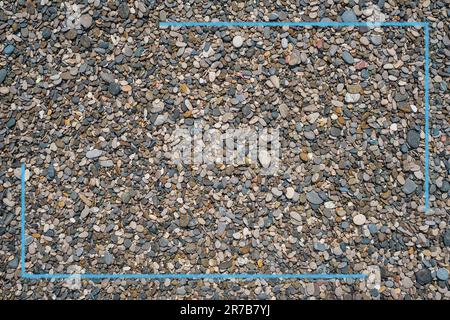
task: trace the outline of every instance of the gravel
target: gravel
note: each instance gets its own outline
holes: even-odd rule
[[[380,9],[365,1],[314,3],[307,7],[292,0],[279,4],[264,2],[231,2],[223,8],[210,1],[187,2],[161,1],[89,1],[57,4],[46,1],[4,3],[0,15],[0,146],[2,152],[0,182],[0,255],[3,261],[1,295],[2,299],[210,299],[215,298],[244,299],[449,299],[448,256],[450,249],[448,119],[449,44],[446,3],[438,1],[403,3],[379,1]],[[274,161],[267,150],[251,160],[247,145],[242,149],[242,161],[234,163],[177,163],[172,157],[179,142],[173,136],[179,127],[193,134],[213,128],[223,132],[229,129],[279,130],[280,162]],[[294,279],[232,279],[225,281],[214,279],[120,279],[83,280],[75,290],[63,280],[25,279],[21,277],[20,163],[26,163],[26,271],[32,273],[197,273],[362,273],[374,269],[379,283],[362,280],[309,281]],[[430,21],[429,184],[426,190],[425,178],[424,28],[368,26],[335,28],[265,27],[158,27],[157,21],[375,21]],[[425,210],[425,191],[429,190],[429,210]]]

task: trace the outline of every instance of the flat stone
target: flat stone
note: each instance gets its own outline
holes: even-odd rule
[[[0,70],[0,84],[3,83],[6,78],[7,74],[7,69],[5,68],[1,69]]]
[[[19,261],[18,257],[14,257],[13,259],[8,262],[8,269],[16,269],[18,267],[19,263]]]
[[[377,46],[381,45],[382,43],[382,37],[379,35],[372,35],[370,38],[371,43]]]
[[[327,246],[324,244],[320,242],[314,242],[313,246],[314,250],[322,252],[322,251],[326,251],[327,250]]]
[[[127,19],[129,15],[130,11],[128,5],[126,3],[122,2],[119,6],[117,11],[119,16],[123,19]]]
[[[407,142],[410,147],[414,149],[419,147],[420,141],[420,132],[419,132],[416,130],[412,129],[408,131],[407,136]]]
[[[94,149],[93,150],[89,150],[86,154],[86,157],[90,159],[96,158],[100,157],[103,153],[103,151],[102,150]]]
[[[415,273],[416,279],[417,282],[421,285],[425,285],[431,283],[432,279],[432,277],[431,273],[429,269],[421,269],[421,270]]]
[[[313,191],[311,191],[306,194],[306,196],[307,200],[311,203],[315,205],[319,205],[323,203],[323,201],[320,197],[317,192]]]
[[[361,95],[358,93],[351,93],[347,92],[345,96],[345,102],[348,103],[357,103],[360,99]]]
[[[271,160],[271,158],[269,152],[266,150],[263,149],[259,151],[258,157],[259,161],[263,167],[264,168],[268,168],[270,164]]]
[[[93,21],[92,17],[88,14],[83,14],[80,18],[79,20],[81,25],[84,27],[82,28],[89,29],[91,26]]]
[[[168,116],[165,112],[165,114],[158,115],[154,123],[155,126],[158,126],[164,124],[168,118]]]
[[[296,221],[299,222],[303,221],[302,220],[302,218],[300,214],[294,211],[291,211],[290,213],[290,217]]]
[[[114,165],[113,161],[111,160],[103,160],[99,161],[99,162],[101,166],[106,168],[113,167]]]
[[[366,217],[365,216],[361,214],[357,214],[357,215],[353,217],[353,220],[354,224],[358,225],[359,226],[364,225],[366,221]]]
[[[440,280],[443,281],[447,281],[449,278],[449,273],[447,269],[443,268],[439,268],[436,273],[436,277]]]
[[[114,261],[114,256],[108,252],[105,252],[103,259],[104,259],[104,263],[108,265],[111,265]]]
[[[347,51],[344,51],[341,56],[344,61],[348,64],[350,64],[350,65],[354,63],[354,59],[352,55]]]
[[[294,188],[290,187],[288,187],[287,189],[286,187],[286,191],[285,194],[287,199],[292,199],[294,197],[295,193],[295,192]]]
[[[188,226],[189,222],[189,215],[186,213],[180,213],[180,218],[179,223],[181,228],[182,227],[184,228]]]
[[[112,82],[111,82],[108,87],[108,91],[114,96],[117,96],[121,91],[122,90],[121,87],[118,83]]]
[[[402,189],[403,192],[408,195],[414,192],[417,188],[417,186],[415,182],[408,178],[408,179],[405,180],[405,183]]]
[[[12,54],[15,50],[15,46],[11,44],[7,45],[6,45],[3,51],[4,54],[8,56]]]
[[[450,247],[450,229],[448,229],[444,232],[443,237],[443,241],[445,246]]]
[[[75,29],[71,29],[69,30],[65,33],[65,35],[66,39],[70,40],[74,40],[77,36],[77,31]]]
[[[301,63],[301,55],[300,51],[296,50],[293,50],[291,54],[287,57],[287,62],[289,66],[295,66]]]
[[[353,10],[346,10],[341,16],[342,21],[345,22],[357,22],[358,20],[357,16],[356,15]]]
[[[279,89],[280,87],[280,82],[279,78],[275,75],[271,75],[273,76],[270,76],[270,81],[271,81],[275,88]]]
[[[233,38],[232,43],[235,48],[239,48],[243,45],[243,41],[244,41],[242,36],[241,36],[238,35]]]

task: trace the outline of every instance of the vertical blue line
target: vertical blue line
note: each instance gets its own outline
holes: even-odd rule
[[[430,64],[429,57],[429,24],[427,23],[424,28],[425,36],[425,183],[424,187],[425,191],[425,212],[429,212],[429,62]]]
[[[21,272],[23,277],[26,273],[25,268],[25,165],[26,164],[22,163],[21,168]]]

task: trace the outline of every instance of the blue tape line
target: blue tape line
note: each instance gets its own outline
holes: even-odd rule
[[[29,279],[67,279],[71,278],[90,279],[168,279],[166,278],[175,279],[363,279],[368,276],[364,274],[29,274],[27,273],[22,276]]]
[[[21,173],[21,236],[22,240],[21,247],[21,257],[22,277],[28,279],[68,279],[77,277],[83,279],[196,279],[363,279],[368,276],[364,274],[30,274],[25,272],[25,164],[22,164]],[[284,26],[295,27],[356,27],[360,26],[373,27],[424,27],[425,37],[425,187],[425,210],[429,211],[429,148],[428,143],[429,139],[428,135],[429,131],[429,22],[159,22],[160,27],[272,27],[280,27]]]
[[[229,22],[197,22],[195,21],[179,22],[164,21],[166,22],[159,22],[159,27],[281,27],[285,26],[292,27],[364,27],[423,27],[427,26],[428,22],[336,22],[332,21],[314,22],[243,22],[239,21]]]

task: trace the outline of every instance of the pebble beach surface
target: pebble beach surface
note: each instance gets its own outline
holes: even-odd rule
[[[9,299],[449,299],[450,242],[449,207],[450,180],[448,83],[450,74],[449,1],[245,1],[112,1],[90,0],[77,2],[43,1],[0,1],[0,298]],[[258,131],[278,129],[281,161],[273,174],[262,174],[272,161],[266,152],[244,163],[188,164],[173,162],[174,132],[179,126],[193,128],[198,122],[205,128],[227,129],[250,128]],[[57,279],[26,279],[21,276],[21,162],[26,164],[25,269],[32,274],[174,274],[178,273],[361,274],[376,269],[376,275],[365,280],[233,279],[83,279],[76,282]],[[429,21],[429,157],[426,161],[425,102],[425,39],[423,27],[159,27],[161,21],[360,21]],[[430,171],[426,186],[426,163]],[[425,205],[428,190],[429,210]]]

